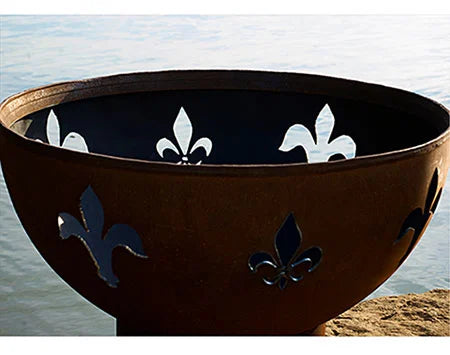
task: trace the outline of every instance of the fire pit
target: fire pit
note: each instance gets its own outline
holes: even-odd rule
[[[0,108],[0,159],[13,204],[29,237],[50,266],[74,289],[97,306],[117,318],[118,335],[179,334],[323,334],[324,323],[360,301],[388,279],[415,247],[436,209],[447,174],[449,159],[449,111],[439,104],[416,94],[383,86],[321,76],[289,73],[220,70],[216,71],[176,71],[128,74],[57,84],[26,91],[4,101]]]

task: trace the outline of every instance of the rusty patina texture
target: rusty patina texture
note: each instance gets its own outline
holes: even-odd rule
[[[301,334],[319,326],[315,334],[323,334],[323,323],[343,312],[364,298],[390,277],[420,239],[436,207],[438,196],[445,182],[449,163],[449,111],[436,102],[402,90],[348,80],[301,74],[242,71],[169,71],[163,72],[130,74],[57,84],[30,90],[7,99],[0,106],[0,157],[6,183],[17,213],[29,237],[50,266],[80,294],[118,320],[117,334]],[[64,240],[58,215],[86,223],[80,196],[90,187],[101,205],[104,222],[96,227],[102,237],[116,223],[131,226],[141,240],[143,251],[118,248],[111,250],[112,269],[119,282],[112,286],[106,281],[110,272],[100,277],[90,249],[73,236]],[[350,135],[356,143],[356,158],[310,164],[306,163],[300,147],[288,154],[279,150],[285,132],[292,124],[301,123],[314,132],[314,120],[326,102],[337,118],[333,136]],[[155,149],[158,140],[171,134],[172,124],[182,105],[193,123],[194,141],[207,136],[212,142],[211,155],[203,157],[202,165],[178,165],[164,160]],[[90,153],[72,151],[37,141],[46,141],[43,129],[51,107],[60,119],[61,137],[74,130],[84,136]],[[264,272],[272,267],[280,278],[301,274],[303,279],[271,286],[263,281]],[[296,256],[313,247],[318,256],[314,270],[307,272],[312,260],[296,260]],[[280,228],[286,220],[301,236],[291,242]],[[252,271],[252,265],[270,255],[273,260]],[[283,254],[292,243],[294,249]]]

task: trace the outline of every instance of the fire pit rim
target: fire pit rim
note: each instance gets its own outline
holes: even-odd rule
[[[19,93],[9,96],[0,103],[0,130],[28,150],[59,160],[68,160],[81,163],[92,162],[99,162],[105,167],[109,167],[149,171],[172,174],[203,175],[236,175],[245,176],[262,175],[275,176],[297,174],[301,171],[305,173],[322,173],[335,172],[352,169],[356,166],[361,167],[384,164],[399,159],[406,159],[410,156],[427,153],[446,142],[450,135],[450,125],[439,135],[433,139],[422,144],[401,149],[381,153],[359,156],[349,159],[316,163],[299,162],[293,163],[265,164],[209,164],[181,166],[170,162],[151,161],[133,158],[125,158],[92,152],[86,153],[66,149],[28,138],[13,131],[10,127],[25,115],[14,113],[27,105],[36,105],[37,102],[67,93],[82,92],[88,92],[86,97],[73,97],[69,100],[56,103],[70,102],[86,98],[144,91],[168,91],[181,90],[180,88],[144,90],[117,92],[104,92],[99,95],[90,95],[89,90],[110,87],[112,82],[118,84],[122,81],[136,82],[135,78],[148,76],[197,75],[256,75],[271,76],[276,75],[288,78],[302,78],[306,80],[330,80],[347,85],[354,85],[381,90],[389,90],[398,94],[421,100],[430,105],[434,105],[436,110],[441,110],[448,115],[450,120],[450,111],[445,106],[434,100],[406,90],[360,81],[314,74],[286,72],[247,70],[200,70],[176,70],[126,73],[69,81],[59,82],[28,89]],[[293,88],[254,88],[249,90],[280,92],[295,92]],[[31,110],[26,114],[54,106],[54,103]],[[21,98],[27,98],[33,95],[37,95],[35,99],[21,102]],[[183,81],[180,79],[162,80],[166,83]],[[217,87],[209,90],[222,90],[225,88]],[[8,123],[4,122],[6,118],[13,117]],[[313,90],[306,93],[319,94]],[[258,86],[265,82],[260,79]],[[239,88],[229,88],[229,90],[239,90]]]

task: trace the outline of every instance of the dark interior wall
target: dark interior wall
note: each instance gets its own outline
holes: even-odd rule
[[[204,150],[200,149],[195,152],[204,163],[215,164],[264,164],[306,162],[306,154],[301,146],[286,153],[278,150],[289,127],[295,124],[301,124],[308,128],[315,139],[315,120],[325,104],[329,105],[336,121],[329,141],[341,135],[349,135],[357,145],[356,156],[382,153],[410,147],[424,143],[436,137],[443,132],[442,118],[434,117],[420,117],[411,112],[402,112],[373,104],[331,97],[296,93],[232,90],[190,90],[135,93],[100,97],[66,103],[52,107],[59,121],[61,142],[69,132],[76,132],[83,136],[91,152],[117,156],[156,161],[178,161],[179,157],[167,154],[162,158],[157,154],[156,143],[165,136],[177,146],[172,127],[181,107],[185,109],[193,128],[191,147],[199,138],[206,137],[212,141],[213,147],[210,155],[206,158]],[[12,129],[31,138],[47,141],[46,132],[47,119],[50,109],[45,109],[25,117],[14,124]]]

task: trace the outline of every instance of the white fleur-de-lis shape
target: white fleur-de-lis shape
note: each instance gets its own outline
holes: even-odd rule
[[[313,163],[328,161],[330,157],[336,154],[342,154],[347,159],[355,157],[356,149],[356,145],[352,138],[346,135],[342,135],[338,137],[331,142],[329,142],[331,134],[333,130],[335,121],[334,117],[327,103],[319,114],[315,123],[315,127],[317,143],[314,140],[310,131],[304,125],[296,124],[290,127],[286,133],[283,141],[279,149],[280,151],[287,152],[298,146],[302,146],[306,153],[308,162]]]
[[[89,152],[87,145],[83,137],[79,134],[75,132],[70,132],[64,139],[62,144],[60,144],[60,128],[58,120],[53,110],[51,110],[47,119],[47,123],[46,128],[47,139],[50,145],[56,146],[72,150],[84,152]],[[36,141],[43,142],[39,139],[36,139]]]
[[[192,124],[183,107],[181,107],[173,126],[173,131],[180,150],[167,138],[163,138],[158,141],[156,145],[156,149],[159,155],[163,158],[163,154],[166,149],[171,150],[181,157],[181,159],[177,164],[185,165],[190,164],[188,155],[191,155],[196,149],[202,147],[205,151],[208,157],[212,148],[212,141],[208,138],[204,137],[197,140],[189,150],[192,136]],[[197,165],[201,164],[201,160],[195,164]]]

